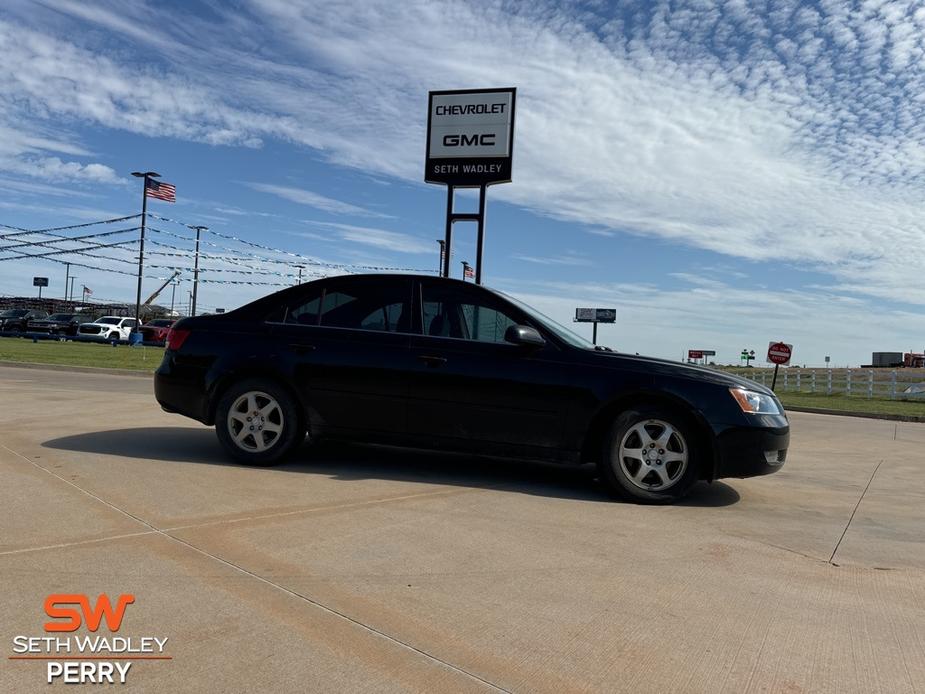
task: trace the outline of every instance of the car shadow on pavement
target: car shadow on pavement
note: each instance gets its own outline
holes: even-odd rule
[[[529,463],[459,454],[450,454],[326,442],[300,448],[290,460],[273,469],[323,475],[346,481],[377,479],[495,489],[544,496],[593,501],[610,501],[610,497],[597,479],[594,466],[569,467],[550,464]],[[78,434],[44,441],[41,446],[52,449],[177,463],[234,466],[239,465],[225,457],[212,429],[184,427],[145,427]],[[740,496],[733,488],[721,482],[708,483],[700,482],[680,504],[695,507],[720,507],[736,503]]]

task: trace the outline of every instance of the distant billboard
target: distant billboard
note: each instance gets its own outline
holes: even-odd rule
[[[605,308],[576,308],[575,322],[587,322],[610,323],[614,323],[616,319],[616,310]]]

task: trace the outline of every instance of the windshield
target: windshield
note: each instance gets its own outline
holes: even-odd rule
[[[117,317],[105,317],[99,319],[96,321],[98,324],[113,325],[118,325],[122,319]]]
[[[17,317],[22,317],[29,311],[25,310],[18,310],[14,309],[12,310],[8,310],[3,312],[0,317],[6,318]]]
[[[593,344],[571,331],[536,309],[513,297],[502,292],[497,292],[529,315],[544,328],[555,335],[561,340],[574,347],[591,350],[595,349]]]
[[[54,314],[50,316],[48,320],[53,321],[69,321],[73,317],[69,314],[59,313],[61,314]]]

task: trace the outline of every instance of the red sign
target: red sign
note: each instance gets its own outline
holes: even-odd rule
[[[767,361],[776,364],[781,365],[789,363],[792,355],[792,345],[780,342],[770,342],[768,350]]]
[[[688,354],[688,358],[693,360],[696,359],[701,359],[705,356],[702,351],[694,350],[689,350]]]

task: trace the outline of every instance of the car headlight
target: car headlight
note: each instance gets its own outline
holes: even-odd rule
[[[776,400],[773,396],[760,393],[742,388],[736,387],[728,390],[741,408],[743,412],[753,414],[769,414],[778,415],[782,413],[781,409]]]

